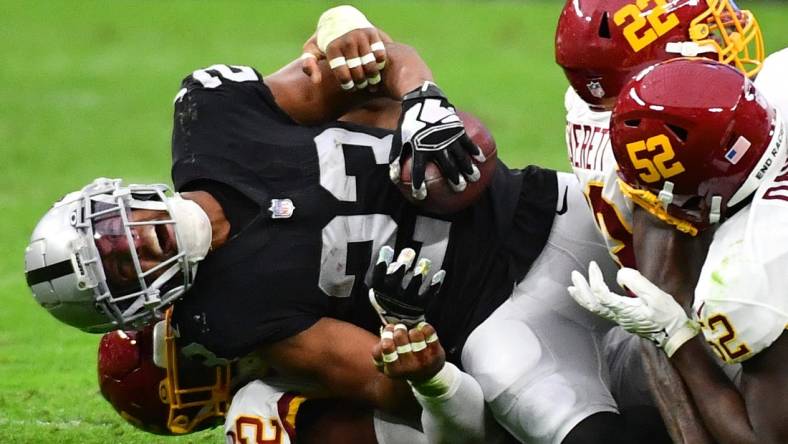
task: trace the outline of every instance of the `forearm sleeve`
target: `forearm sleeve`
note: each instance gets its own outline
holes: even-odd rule
[[[417,400],[422,407],[422,424],[429,443],[490,443],[503,442],[505,433],[495,421],[485,407],[482,389],[476,380],[450,363],[446,363],[443,369],[427,383],[414,386],[413,390]]]

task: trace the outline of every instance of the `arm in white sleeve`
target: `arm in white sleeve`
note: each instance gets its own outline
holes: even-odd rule
[[[422,408],[422,424],[429,443],[449,443],[453,444],[472,443],[495,443],[504,441],[505,432],[494,420],[485,406],[482,389],[476,380],[450,363],[446,363],[442,369],[430,380],[417,384],[411,384],[416,398]]]

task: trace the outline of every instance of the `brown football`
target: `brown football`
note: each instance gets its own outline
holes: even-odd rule
[[[477,182],[469,183],[463,192],[457,193],[453,191],[437,166],[431,162],[427,164],[425,172],[425,180],[428,194],[425,200],[419,201],[412,197],[411,190],[412,183],[411,176],[411,169],[412,159],[409,155],[404,161],[400,176],[399,191],[412,203],[436,214],[451,214],[466,208],[476,202],[486,189],[492,179],[496,164],[497,154],[496,143],[491,133],[479,119],[470,113],[459,111],[458,114],[464,123],[465,129],[470,138],[478,145],[486,157],[484,163],[473,162],[480,171],[480,178]]]

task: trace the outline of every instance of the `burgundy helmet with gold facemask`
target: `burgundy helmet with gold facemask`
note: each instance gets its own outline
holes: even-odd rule
[[[563,69],[570,83],[583,100],[591,105],[609,109],[625,83],[634,75],[650,65],[679,56],[704,56],[735,67],[751,77],[760,69],[764,56],[763,41],[759,25],[751,12],[739,9],[732,0],[567,0],[558,22],[555,44],[556,61]]]
[[[151,433],[169,435],[190,433],[222,424],[230,402],[230,364],[209,365],[182,357],[176,345],[175,337],[169,323],[169,310],[164,320],[138,331],[117,330],[104,334],[99,344],[98,359],[98,374],[101,393],[122,417],[134,426]]]
[[[619,182],[623,192],[637,204],[664,221],[692,235],[723,220],[729,208],[745,203],[761,183],[781,168],[786,158],[786,144],[784,123],[780,114],[742,73],[728,65],[701,58],[678,58],[652,66],[641,72],[625,85],[614,107],[611,120],[611,143],[619,170]]]

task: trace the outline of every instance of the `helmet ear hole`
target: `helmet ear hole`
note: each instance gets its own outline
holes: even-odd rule
[[[630,120],[626,120],[624,121],[624,125],[628,127],[635,128],[639,127],[641,120],[639,119],[632,119]]]
[[[609,27],[609,19],[608,12],[604,12],[601,21],[600,19],[600,24],[598,32],[599,37],[609,39],[611,38],[611,35]]]
[[[667,129],[677,138],[683,142],[686,142],[688,135],[688,131],[685,129],[676,125],[670,124],[666,124]]]

